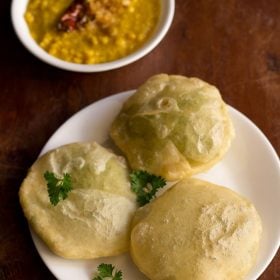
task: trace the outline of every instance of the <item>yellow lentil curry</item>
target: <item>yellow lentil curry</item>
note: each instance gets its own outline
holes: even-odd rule
[[[96,12],[92,17],[93,20],[87,22],[76,29],[63,31],[58,28],[58,23],[64,13],[74,0],[30,0],[25,15],[25,19],[29,27],[31,35],[40,46],[52,55],[66,61],[85,64],[91,64],[102,63],[112,61],[125,56],[140,48],[153,32],[158,21],[160,13],[160,0],[84,0],[88,3],[91,2],[91,7],[95,8]],[[124,5],[120,9],[120,2]]]

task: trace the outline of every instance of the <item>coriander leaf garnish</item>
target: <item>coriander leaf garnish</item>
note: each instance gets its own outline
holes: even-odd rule
[[[121,271],[117,271],[114,276],[112,280],[122,280],[122,272]]]
[[[161,188],[165,186],[166,185],[166,181],[163,177],[154,175],[147,172],[146,171],[138,170],[139,171],[134,171],[130,174],[131,186],[132,191],[136,193],[137,197],[137,202],[142,206],[150,202],[151,199],[155,197],[155,195],[159,188]]]
[[[48,193],[49,195],[50,201],[55,207],[61,199],[62,200],[63,200],[67,198],[68,194],[72,189],[72,182],[70,174],[66,173],[63,174],[63,177],[60,177],[52,172],[47,171],[44,173],[44,177],[47,182]]]
[[[111,277],[112,280],[122,280],[122,272],[118,270],[116,270],[114,266],[111,264],[107,264],[103,263],[99,265],[97,269],[98,271],[98,275],[91,280],[102,280],[108,277]]]

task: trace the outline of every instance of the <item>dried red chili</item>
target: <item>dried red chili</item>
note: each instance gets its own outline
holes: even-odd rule
[[[58,30],[63,31],[72,31],[84,25],[88,20],[88,6],[86,0],[74,0],[71,4],[66,10],[61,17],[57,25]]]
[[[86,23],[90,21],[95,21],[97,25],[101,27],[102,29],[106,29],[115,23],[119,12],[123,11],[124,8],[127,8],[130,3],[130,0],[73,0],[73,1],[63,14],[60,19],[57,26],[58,30],[63,31],[72,31],[78,29]]]

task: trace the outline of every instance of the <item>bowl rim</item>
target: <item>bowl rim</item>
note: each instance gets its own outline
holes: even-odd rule
[[[13,27],[17,36],[26,49],[39,59],[48,64],[61,69],[76,72],[82,72],[86,73],[95,72],[101,72],[116,69],[132,63],[148,54],[150,52],[160,43],[168,31],[174,18],[175,8],[175,0],[161,0],[161,13],[160,18],[154,31],[150,38],[138,49],[132,53],[126,56],[116,60],[108,62],[95,64],[81,64],[69,62],[63,60],[55,57],[48,53],[42,48],[37,43],[32,37],[27,24],[24,18],[24,14],[29,0],[12,0],[11,7],[11,19]]]

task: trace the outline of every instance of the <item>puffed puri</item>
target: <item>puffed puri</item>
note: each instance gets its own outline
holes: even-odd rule
[[[222,159],[229,148],[234,135],[234,131],[227,107],[221,97],[219,90],[215,87],[197,78],[189,78],[177,75],[158,74],[148,79],[124,104],[119,114],[112,124],[110,135],[116,144],[126,156],[132,168],[144,170],[163,177],[170,181],[178,180],[207,170]]]
[[[238,194],[229,189],[207,182],[196,179],[184,179],[163,194],[152,202],[137,210],[133,222],[131,237],[131,255],[138,268],[151,280],[243,280],[255,263],[259,248],[262,232],[261,220],[253,204]]]
[[[128,251],[129,245],[131,220],[137,207],[135,196],[130,189],[129,172],[124,159],[117,156],[93,141],[92,143],[75,143],[62,146],[45,154],[33,164],[26,178],[22,184],[19,193],[21,206],[28,221],[32,228],[54,253],[65,258],[74,259],[90,259],[108,256],[113,256]],[[52,172],[56,175],[61,176],[65,173],[71,174],[73,189],[65,200],[60,201],[56,206],[52,205],[48,195],[47,184],[42,174],[47,171]]]

